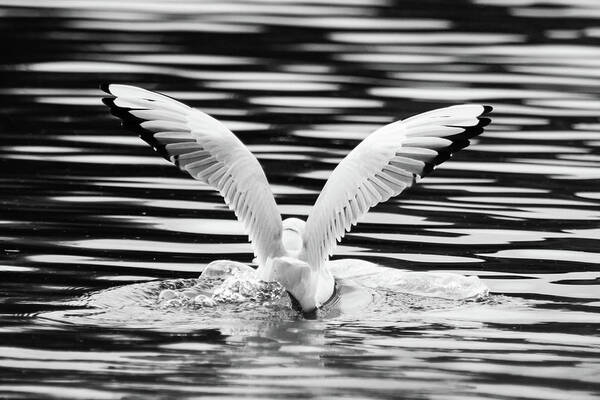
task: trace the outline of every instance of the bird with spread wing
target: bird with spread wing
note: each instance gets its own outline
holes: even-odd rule
[[[103,90],[113,96],[103,99],[114,115],[119,116],[127,127],[140,133],[142,138],[164,157],[196,179],[218,190],[244,227],[252,243],[258,265],[257,274],[264,281],[279,281],[306,313],[318,308],[331,298],[335,289],[335,280],[325,265],[336,245],[370,208],[400,194],[454,153],[469,144],[469,139],[481,133],[490,120],[485,117],[492,109],[488,106],[468,104],[437,109],[386,125],[374,131],[361,142],[342,160],[329,177],[306,221],[295,218],[282,220],[265,174],[257,159],[239,139],[224,125],[207,114],[159,93],[128,85],[111,84],[102,86]]]

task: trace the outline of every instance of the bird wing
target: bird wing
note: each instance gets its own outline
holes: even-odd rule
[[[281,248],[282,221],[264,172],[256,158],[240,140],[220,122],[208,115],[164,95],[132,86],[111,84],[102,86],[103,90],[115,97],[104,98],[104,103],[110,107],[113,114],[121,118],[125,126],[140,133],[142,138],[165,158],[196,179],[217,189],[224,198],[226,203],[243,224],[248,235],[254,246],[254,251],[260,265],[264,265],[267,259],[279,253]]]
[[[399,194],[413,185],[418,177],[423,177],[437,165],[446,160],[455,152],[467,146],[470,138],[481,133],[490,120],[483,117],[493,109],[489,106],[473,105],[459,105],[434,110],[386,125],[372,133],[348,154],[333,171],[320,194],[307,220],[303,238],[303,247],[301,258],[314,268],[319,269],[333,252],[336,244],[370,208]]]

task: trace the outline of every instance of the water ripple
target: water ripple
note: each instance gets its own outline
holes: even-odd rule
[[[397,4],[389,0],[250,0],[246,1],[72,0],[0,0],[4,45],[0,91],[3,112],[0,121],[0,227],[0,341],[0,398],[196,398],[200,397],[313,398],[522,398],[535,399],[596,398],[600,356],[597,335],[600,324],[598,229],[600,192],[599,47],[600,4],[595,0],[477,0],[453,3],[450,7],[410,0]],[[254,255],[241,226],[219,196],[207,186],[189,179],[120,126],[102,105],[99,84],[106,81],[133,84],[160,91],[214,115],[237,134],[262,163],[283,216],[306,217],[333,168],[357,143],[381,125],[427,110],[456,103],[485,102],[495,107],[487,131],[403,196],[376,207],[342,240],[332,263],[352,257],[357,265],[375,261],[401,274],[456,273],[479,278],[493,293],[484,299],[457,302],[386,291],[370,293],[374,306],[368,313],[351,301],[326,315],[303,316],[287,308],[285,313],[231,306],[215,314],[156,306],[160,284],[193,280],[217,257],[250,263]],[[339,299],[357,298],[357,289],[344,285]]]

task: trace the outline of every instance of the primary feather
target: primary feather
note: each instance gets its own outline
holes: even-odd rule
[[[470,138],[482,132],[483,127],[490,122],[484,115],[491,111],[491,107],[478,105],[460,105],[435,110],[389,124],[377,130],[366,138],[343,159],[330,176],[319,196],[307,220],[304,235],[304,247],[300,257],[315,269],[320,269],[334,250],[336,244],[370,208],[399,194],[413,185],[418,177],[422,177],[429,172],[437,165],[450,157],[452,153],[467,146]]]
[[[167,159],[196,179],[217,189],[242,223],[254,246],[254,251],[260,265],[281,252],[280,248],[282,225],[281,218],[264,172],[256,158],[240,140],[221,123],[203,112],[189,107],[167,96],[132,86],[111,84],[102,88],[108,93],[116,97],[103,99],[114,114],[123,119],[125,125],[139,132],[142,138]]]

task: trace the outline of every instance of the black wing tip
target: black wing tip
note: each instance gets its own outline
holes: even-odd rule
[[[106,82],[102,82],[101,84],[100,82],[99,89],[101,90],[108,94],[112,94],[110,90],[110,87],[111,83]]]
[[[467,140],[479,135],[484,132],[484,128],[491,123],[491,119],[487,117],[478,116],[477,119],[478,121],[476,125],[470,126],[458,126],[465,130],[460,133],[451,136],[445,137],[452,141],[454,146],[458,142],[462,142],[465,140]]]
[[[128,122],[133,120],[137,121],[141,121],[136,118],[128,112],[130,110],[127,108],[121,107],[115,104],[115,97],[103,97],[102,101],[110,110],[111,114],[119,118],[124,122]]]
[[[131,108],[122,107],[115,104],[116,97],[103,97],[102,102],[109,107],[111,114],[119,118],[123,127],[128,130],[134,132],[139,135],[139,137],[147,143],[160,155],[168,161],[172,161],[164,145],[155,139],[152,132],[145,129],[140,124],[144,121],[136,117],[129,113]]]
[[[477,127],[482,128],[486,127],[487,126],[491,123],[491,119],[486,117],[478,117],[479,121]]]
[[[113,109],[114,108],[118,108],[114,103],[115,98],[113,97],[103,97],[102,99],[102,103],[108,107],[109,107],[112,113]]]
[[[484,110],[477,118],[479,122],[475,125],[468,127],[461,127],[465,130],[461,133],[447,137],[453,143],[443,150],[438,150],[438,156],[433,159],[430,163],[427,163],[424,172],[425,175],[433,171],[436,166],[441,164],[451,158],[453,154],[469,146],[471,139],[483,133],[485,127],[491,123],[491,119],[486,116],[493,110],[493,107],[488,105],[482,105]]]

